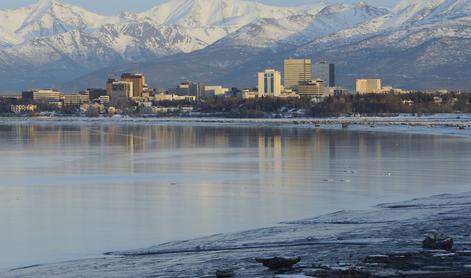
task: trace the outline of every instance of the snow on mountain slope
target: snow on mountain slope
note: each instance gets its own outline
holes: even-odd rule
[[[223,39],[219,44],[244,45],[248,45],[256,47],[271,47],[277,44],[295,45],[304,43],[313,39],[322,37],[359,24],[385,14],[389,12],[387,10],[376,8],[368,5],[363,2],[359,2],[355,4],[337,4],[325,7],[314,13],[310,12],[301,13],[279,19],[261,19],[244,27]]]
[[[316,39],[311,43],[317,47],[328,47],[341,44],[348,44],[363,40],[373,36],[381,35],[400,30],[404,30],[407,32],[412,28],[424,25],[429,25],[435,23],[444,24],[455,19],[464,20],[469,17],[471,18],[471,1],[467,0],[404,0],[400,2],[388,13],[352,27],[342,29],[337,32]]]
[[[401,0],[392,10],[392,15],[389,19],[385,24],[384,27],[399,27],[405,25],[409,26],[414,24],[423,20],[428,16],[438,7],[446,0]]]
[[[17,29],[21,26],[28,16],[28,14],[32,12],[34,7],[38,4],[40,3],[38,2],[39,3],[17,9],[13,10],[0,10],[0,25],[2,29],[12,33],[15,33]]]
[[[471,16],[471,1],[467,0],[446,0],[431,13],[428,17],[434,21],[441,20],[451,19],[468,16]]]
[[[443,23],[432,23],[413,27],[406,29],[398,29],[392,32],[388,32],[369,37],[358,42],[353,42],[349,44],[345,44],[360,50],[375,49],[411,49],[416,48],[430,41],[445,39],[453,39],[457,38],[462,39],[471,39],[471,19],[457,19]],[[428,62],[430,63],[437,62],[435,59]],[[311,47],[315,47],[313,44]]]
[[[165,56],[182,52],[191,52],[206,47],[207,43],[187,34],[187,30],[179,26],[157,26],[150,22],[131,22],[119,24],[105,25],[92,35],[97,37],[99,41],[113,49],[116,53],[121,55],[124,60],[133,61],[139,61],[143,59]]]
[[[358,25],[389,13],[389,11],[371,6],[362,1],[360,1],[353,5],[345,4],[339,4],[326,7],[317,14],[314,19],[306,29],[301,32],[301,35],[309,39],[319,38],[336,32],[342,30]]]
[[[13,33],[12,33],[1,26],[0,27],[0,49],[6,47],[10,47],[18,44],[21,43],[22,39],[17,36]]]
[[[18,42],[23,42],[41,37],[47,37],[61,34],[73,30],[84,30],[95,29],[106,23],[110,23],[117,22],[119,19],[115,17],[107,17],[98,15],[87,11],[79,7],[61,3],[57,0],[39,0],[38,2],[27,7],[15,10],[0,11],[0,24],[5,29],[16,36]]]
[[[186,34],[209,45],[221,39],[245,26],[252,24],[258,21],[262,22],[266,20],[271,22],[279,20],[288,23],[285,18],[302,14],[316,14],[324,5],[318,4],[307,7],[299,8],[293,8],[279,7],[264,5],[254,1],[234,0],[172,0],[138,15],[139,18],[144,18],[158,25],[172,26],[176,26],[180,29],[185,28]],[[280,27],[290,29],[290,26]]]
[[[46,65],[62,59],[66,59],[80,67],[88,67],[97,68],[97,64],[103,66],[108,64],[117,58],[115,54],[110,48],[95,37],[82,32],[78,30],[73,30],[54,37],[35,39],[14,49],[10,48],[3,51],[13,57],[15,57],[19,64],[42,65]]]
[[[267,47],[271,47],[279,42],[287,39],[301,30],[307,27],[308,22],[313,19],[311,15],[300,15],[298,16],[293,16],[288,18],[276,19],[272,18],[268,19],[260,19],[252,23],[245,26],[232,34],[229,35],[216,43],[217,47],[225,47],[229,45],[234,46],[246,46],[262,48]]]
[[[77,29],[99,39],[105,34],[103,41],[110,43],[109,47],[124,55],[128,53],[133,53],[127,60],[136,58],[138,53],[137,48],[144,49],[143,53],[154,53],[158,56],[180,52],[189,52],[201,49],[234,32],[248,24],[261,19],[281,18],[307,12],[314,13],[318,11],[317,5],[307,8],[285,8],[265,5],[255,2],[239,0],[172,0],[140,14],[124,12],[117,16],[106,17],[89,12],[79,7],[61,3],[57,0],[39,0],[35,4],[16,10],[0,11],[0,47],[16,47],[24,44],[34,47],[29,41],[40,39],[48,40],[48,38],[60,35]],[[134,28],[146,28],[145,32],[141,34],[130,30]],[[106,33],[106,29],[114,30]]]
[[[471,1],[467,0],[401,0],[391,11],[391,13],[382,17],[377,19],[380,29],[389,29],[406,28],[423,24],[427,24],[471,15]]]
[[[172,25],[181,25],[187,27],[218,26],[235,26],[240,27],[248,24],[259,18],[282,18],[299,13],[299,9],[277,7],[264,5],[254,1],[232,0],[172,0],[167,2],[141,14],[141,16],[150,18],[155,22],[159,24]]]

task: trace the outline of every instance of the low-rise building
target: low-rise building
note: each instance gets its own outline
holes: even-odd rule
[[[177,95],[182,96],[193,96],[197,98],[195,99],[198,99],[202,97],[204,93],[204,88],[205,86],[199,83],[191,82],[182,82],[177,86],[176,91],[175,89]]]
[[[298,98],[299,100],[300,96],[297,92],[290,89],[286,89],[277,97],[284,98]]]
[[[89,95],[89,99],[92,100],[97,100],[101,97],[104,96],[108,96],[107,91],[106,89],[96,88],[88,88],[87,91]]]
[[[324,85],[324,81],[319,79],[315,80],[313,80],[305,82],[301,82],[298,87],[298,93],[301,97],[318,98],[322,98],[327,96],[326,89],[325,91]]]
[[[22,100],[22,97],[17,95],[3,95],[1,96],[0,97],[0,102],[4,102],[11,103],[18,102]]]
[[[63,94],[56,90],[52,89],[42,89],[40,90],[36,90],[26,91],[22,92],[22,96],[23,100],[29,103],[39,102],[48,103],[60,102]]]
[[[196,100],[196,96],[186,95],[182,95],[170,94],[166,94],[160,93],[162,94],[156,94],[154,97],[154,101],[194,101]]]
[[[109,104],[110,102],[110,96],[106,96],[108,95],[104,96],[100,96],[98,99],[99,103],[102,104]]]
[[[214,85],[216,86],[204,86],[204,92],[203,97],[209,98],[210,97],[214,97],[223,96],[227,95],[230,90],[219,85]]]
[[[335,88],[330,88],[332,89],[330,93],[332,94],[330,95],[337,96],[346,96],[350,94],[350,91],[348,89],[340,87],[333,87]]]
[[[87,94],[65,94],[63,97],[64,106],[79,106],[83,104],[89,103],[89,95]]]
[[[154,104],[150,101],[136,101],[134,102],[138,105],[137,106],[141,108],[146,107],[152,107],[153,105]]]
[[[57,101],[49,101],[47,104],[50,106],[52,106],[58,109],[61,109],[63,106],[63,101],[61,100]]]
[[[380,79],[359,79],[357,80],[356,81],[356,91],[359,95],[360,94],[381,93],[383,88],[382,89],[382,84]]]
[[[253,90],[249,89],[245,89],[240,92],[240,97],[243,99],[254,99],[258,97],[258,91]]]
[[[149,107],[141,107],[140,109],[140,113],[143,114],[161,114],[180,113],[189,113],[193,111],[193,107],[189,106],[177,107],[166,107],[156,106],[153,106]]]
[[[391,86],[383,86],[382,91],[382,93],[386,93],[403,94],[407,93],[409,92],[402,89],[396,88],[395,88]]]
[[[11,112],[16,113],[14,114],[28,113],[32,113],[37,111],[38,109],[37,105],[29,104],[25,105],[11,105]]]

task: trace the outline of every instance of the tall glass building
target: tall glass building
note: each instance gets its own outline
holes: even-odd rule
[[[336,86],[335,75],[335,65],[324,61],[320,62],[313,65],[313,76],[314,80],[319,79],[324,81],[325,86],[330,87],[334,87]]]

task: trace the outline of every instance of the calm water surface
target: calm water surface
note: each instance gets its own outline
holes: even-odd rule
[[[436,136],[367,133],[343,131],[319,131],[302,129],[197,127],[187,126],[51,126],[0,126],[0,269],[99,255],[104,251],[134,249],[173,240],[186,239],[217,233],[237,231],[273,225],[280,221],[306,218],[344,209],[362,209],[381,202],[396,201],[439,193],[471,190],[471,145],[469,140]]]

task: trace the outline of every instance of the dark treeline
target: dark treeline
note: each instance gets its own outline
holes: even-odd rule
[[[238,117],[238,116],[247,117],[262,117],[267,113],[282,113],[286,110],[291,108],[306,109],[310,109],[312,106],[309,100],[301,99],[264,98],[252,99],[245,100],[233,97],[235,98],[213,98],[198,103],[196,107],[196,111],[206,113],[224,113],[224,115]]]
[[[348,114],[386,114],[409,113],[423,114],[436,113],[453,113],[457,112],[466,113],[471,113],[471,94],[463,93],[428,93],[416,92],[405,94],[376,94],[356,95],[334,96],[327,97],[323,101],[316,103],[308,99],[292,99],[266,98],[247,100],[243,100],[236,98],[220,98],[203,101],[197,105],[197,110],[206,113],[223,113],[228,116],[259,117],[268,113],[285,113],[294,109],[302,109],[306,116],[336,116]]]

